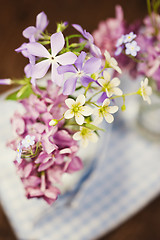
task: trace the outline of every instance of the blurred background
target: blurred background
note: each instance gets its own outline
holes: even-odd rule
[[[27,62],[27,60],[21,54],[17,54],[14,50],[22,44],[25,40],[22,35],[22,31],[27,27],[35,24],[36,15],[42,11],[46,13],[50,22],[48,28],[49,32],[54,32],[56,28],[56,22],[67,21],[71,24],[74,23],[80,24],[83,28],[90,32],[91,32],[97,28],[99,22],[104,20],[107,18],[115,16],[115,5],[120,4],[124,11],[124,18],[130,23],[139,18],[143,18],[147,13],[146,0],[114,0],[110,1],[104,0],[63,0],[59,1],[49,0],[7,0],[3,1],[1,0],[0,15],[0,56],[1,60],[0,63],[0,78],[19,78],[23,77],[23,69]],[[103,237],[100,239],[117,240],[160,240],[160,233],[159,229],[160,225],[160,198],[158,198],[138,214],[126,222],[117,229]],[[1,207],[0,210],[0,240],[15,239],[12,231]],[[0,93],[8,89],[8,87],[0,86]]]

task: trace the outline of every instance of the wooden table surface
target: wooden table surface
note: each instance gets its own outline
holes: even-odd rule
[[[27,61],[21,55],[14,52],[14,49],[20,46],[24,42],[24,38],[21,35],[22,30],[26,28],[27,26],[35,24],[35,16],[44,9],[50,20],[50,30],[54,31],[55,27],[55,22],[63,20],[67,20],[71,23],[78,23],[91,32],[97,27],[99,21],[104,20],[108,17],[114,17],[114,8],[117,3],[121,4],[124,10],[126,19],[130,22],[135,20],[138,16],[140,18],[144,17],[147,11],[146,9],[145,0],[114,0],[110,1],[104,0],[100,0],[96,1],[92,0],[81,1],[75,0],[64,0],[58,1],[44,0],[16,0],[14,1],[6,0],[1,2],[0,13],[0,55],[1,59],[0,68],[0,78],[19,78],[23,76],[23,69]],[[101,238],[101,240],[160,240],[160,197],[158,197],[141,211],[112,232]],[[5,216],[2,208],[0,206],[0,240],[12,240],[16,239],[10,226]],[[8,88],[0,86],[0,93]]]

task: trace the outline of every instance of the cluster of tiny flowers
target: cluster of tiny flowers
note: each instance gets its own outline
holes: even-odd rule
[[[134,39],[136,38],[136,34],[135,34],[132,32],[128,33],[130,34],[123,35],[118,39],[116,45],[117,49],[115,53],[116,56],[120,55],[123,50],[124,50],[126,55],[130,55],[134,57],[136,56],[138,51],[140,51],[140,47],[138,46],[136,41]]]
[[[87,147],[90,141],[96,143],[98,139],[98,132],[102,129],[98,126],[103,120],[110,124],[114,119],[113,114],[118,111],[118,107],[116,103],[116,99],[121,97],[123,101],[128,94],[124,94],[120,88],[120,80],[115,74],[119,74],[122,72],[115,58],[114,59],[106,49],[103,55],[98,47],[96,46],[92,35],[77,24],[73,24],[74,31],[79,31],[72,35],[65,36],[63,32],[68,25],[67,22],[57,24],[57,31],[52,34],[44,32],[49,22],[45,13],[41,12],[37,17],[36,22],[36,26],[31,26],[23,31],[23,36],[30,41],[27,43],[23,43],[16,51],[21,53],[28,58],[29,62],[25,68],[25,78],[19,81],[7,79],[1,79],[0,84],[10,84],[15,83],[21,86],[19,90],[8,96],[8,99],[17,100],[21,103],[26,111],[23,115],[17,112],[14,115],[11,121],[14,131],[17,137],[8,144],[17,152],[17,157],[15,163],[19,175],[23,183],[28,198],[42,198],[50,204],[54,202],[60,193],[58,186],[64,173],[72,173],[81,169],[83,166],[81,159],[77,155],[79,140],[83,147]],[[126,45],[126,54],[135,55],[135,51],[139,51],[138,46],[134,47],[134,42],[135,35],[131,33],[122,37],[124,38],[118,41],[117,46]],[[151,90],[148,86],[147,79],[141,85],[140,89],[134,94],[138,94],[142,96],[144,100],[150,103]],[[44,77],[47,78],[45,86],[41,87],[38,80]],[[70,39],[78,38],[78,41],[70,43]]]

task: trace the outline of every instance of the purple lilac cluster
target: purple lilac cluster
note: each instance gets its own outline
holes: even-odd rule
[[[47,88],[44,92],[36,87],[35,91],[40,97],[32,95],[27,99],[22,100],[21,102],[25,110],[25,114],[15,113],[11,120],[12,125],[16,138],[8,143],[8,144],[12,149],[17,150],[17,158],[15,162],[18,174],[23,182],[27,198],[34,198],[32,197],[42,198],[48,202],[46,203],[52,204],[57,198],[60,192],[56,184],[61,184],[61,179],[64,173],[72,173],[81,169],[83,166],[81,159],[77,156],[78,146],[76,141],[72,137],[73,133],[63,126],[64,125],[64,121],[59,122],[56,126],[50,126],[49,123],[52,118],[61,118],[67,107],[64,102],[66,98],[64,95],[59,93],[59,87],[53,87],[52,81],[48,81]]]

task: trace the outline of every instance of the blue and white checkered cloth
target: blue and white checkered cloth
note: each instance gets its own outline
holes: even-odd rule
[[[66,239],[73,240],[93,240],[104,234],[114,228],[134,214],[160,193],[160,143],[145,139],[137,130],[134,124],[126,124],[125,120],[121,118],[115,119],[108,143],[104,134],[101,140],[101,147],[98,154],[98,162],[95,169],[83,183],[78,191],[73,198],[66,196],[67,201],[64,203],[61,197],[51,208],[43,201],[36,199],[27,200],[24,195],[24,191],[21,182],[17,176],[15,170],[13,163],[14,155],[13,151],[5,147],[5,143],[11,137],[11,127],[9,127],[9,119],[17,107],[17,103],[2,101],[3,95],[0,101],[0,110],[1,114],[0,123],[0,152],[1,156],[0,161],[0,200],[18,238],[22,240],[62,240]]]

